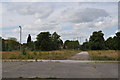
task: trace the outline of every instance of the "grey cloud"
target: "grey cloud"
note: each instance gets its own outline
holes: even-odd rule
[[[110,15],[104,10],[102,9],[89,8],[83,9],[78,9],[70,8],[72,9],[67,9],[64,11],[63,12],[63,19],[64,19],[71,22],[75,23],[86,22],[90,22],[95,20],[99,18],[100,17],[105,17]]]
[[[6,5],[8,10],[10,11],[14,11],[21,15],[33,15],[37,18],[45,18],[49,16],[53,11],[53,9],[52,5],[46,4],[39,3],[41,4],[35,3],[19,3],[13,4],[15,3],[9,3],[9,5]]]
[[[107,27],[111,27],[115,25],[116,23],[116,19],[113,18],[114,16],[110,18],[109,19],[109,14],[112,15],[109,13],[110,14],[106,13],[110,11],[109,10],[107,7],[108,11],[104,10],[104,9],[105,8],[102,6],[99,7],[103,7],[103,9],[94,8],[90,8],[89,6],[82,7],[78,5],[71,3],[71,5],[67,3],[64,3],[64,5],[59,5],[56,3],[37,3],[39,4],[33,3],[18,3],[12,4],[14,3],[10,3],[8,4],[10,5],[6,4],[8,12],[6,12],[8,16],[7,16],[3,18],[7,18],[4,20],[4,24],[7,24],[7,26],[19,24],[20,25],[29,25],[27,26],[23,26],[24,29],[23,33],[27,33],[23,36],[26,40],[26,37],[28,33],[36,35],[41,31],[54,31],[59,32],[62,38],[67,39],[71,39],[77,36],[87,36],[85,35],[90,33],[87,33],[90,28],[94,29],[97,28],[102,29]],[[72,30],[62,29],[62,28],[66,27],[70,27],[68,26],[73,27]],[[12,23],[9,21],[6,20],[10,18],[13,19],[13,23]],[[113,13],[114,11],[116,9],[113,9]],[[84,33],[85,33],[86,31],[86,34],[81,34]],[[28,16],[23,16],[26,15]],[[62,2],[61,4],[63,4]],[[56,4],[56,8],[55,6]],[[111,8],[110,10],[112,10]]]
[[[97,30],[101,29],[105,29],[110,28],[114,26],[117,26],[118,22],[117,17],[111,17],[107,16],[109,17],[104,17],[101,21],[101,18],[99,21],[99,19],[92,22],[87,22],[83,23],[85,22],[81,23],[75,24],[74,29],[79,30],[82,28],[96,29],[99,29]]]

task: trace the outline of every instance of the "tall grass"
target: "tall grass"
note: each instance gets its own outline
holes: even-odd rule
[[[93,60],[120,60],[119,55],[119,51],[113,50],[94,50],[92,51],[88,51],[90,56],[90,59]]]
[[[72,56],[75,55],[75,54],[81,52],[78,50],[57,50],[55,51],[24,51],[24,55],[20,55],[19,52],[5,52],[1,54],[3,54],[2,58],[5,59],[43,59],[56,60],[62,60],[67,59]]]

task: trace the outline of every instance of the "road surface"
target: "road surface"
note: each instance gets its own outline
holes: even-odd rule
[[[89,53],[87,52],[81,52],[77,54],[67,59],[70,60],[89,60]]]
[[[118,63],[84,63],[78,62],[74,63],[70,62],[72,63],[56,62],[3,62],[3,69],[2,67],[3,73],[2,72],[3,78],[21,78],[19,77],[26,78],[33,78],[37,77],[42,78],[47,78],[51,77],[58,78],[117,78],[118,76]]]

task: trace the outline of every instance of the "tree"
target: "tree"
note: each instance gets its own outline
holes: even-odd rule
[[[78,40],[74,41],[66,40],[64,44],[64,48],[67,49],[78,49],[79,48],[79,44]]]
[[[2,42],[2,51],[7,51],[8,49],[8,43],[5,42],[8,40],[4,40],[1,36]]]
[[[63,42],[60,38],[59,44],[59,48],[62,49],[63,49]]]
[[[114,38],[110,37],[105,41],[105,45],[106,49],[112,49],[110,50],[115,49],[114,46]]]
[[[8,41],[8,49],[11,50],[15,50],[19,49],[19,42],[18,44],[17,39],[12,37],[13,38],[9,38]]]
[[[101,50],[105,49],[105,46],[104,41],[105,41],[103,36],[105,35],[101,32],[103,31],[97,31],[99,32],[96,31],[94,32],[93,33],[90,37],[89,40],[90,44],[90,48],[93,50]]]
[[[60,34],[59,36],[56,32],[54,32],[51,37],[52,43],[52,48],[53,50],[57,50],[60,49],[63,44],[63,42],[60,38]]]
[[[31,35],[29,33],[27,40],[27,44],[24,44],[24,48],[25,46],[26,48],[33,51],[35,48],[35,44],[31,39]],[[27,46],[28,47],[26,47],[26,46]]]
[[[19,49],[19,42],[17,42],[17,39],[12,37],[13,38],[9,38],[5,40],[6,39],[2,39],[2,51],[6,51],[17,50]]]
[[[37,38],[36,45],[37,50],[40,50],[47,51],[51,50],[51,34],[48,32],[40,32],[42,33],[38,34],[36,40]]]
[[[2,37],[0,37],[0,51],[2,51]]]
[[[64,43],[64,49],[67,49],[69,45],[70,40],[66,40]]]
[[[119,50],[120,50],[120,32],[117,32],[116,35],[116,49]]]
[[[90,49],[95,50],[101,50],[105,49],[112,50],[120,50],[120,45],[119,47],[120,43],[120,32],[117,32],[115,36],[113,37],[114,38],[110,37],[105,41],[103,36],[105,35],[101,32],[103,31],[97,31],[99,32],[94,31],[96,32],[92,32],[94,33],[90,36],[89,41],[84,42],[82,46],[82,49],[85,50],[90,50],[88,49],[92,50]]]
[[[31,35],[29,34],[27,39],[27,43],[31,42]]]
[[[81,47],[82,50],[90,50],[91,49],[90,46],[91,43],[87,41],[83,43]]]
[[[120,45],[119,47],[120,43],[120,32],[117,32],[115,36],[113,37],[114,38],[110,37],[105,41],[106,48],[109,49],[116,50],[120,50]]]

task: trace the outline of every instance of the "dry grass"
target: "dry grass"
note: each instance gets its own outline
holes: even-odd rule
[[[46,59],[57,60],[61,60],[66,59],[74,55],[76,55],[74,54],[81,52],[78,50],[58,50],[54,51],[26,51],[27,54],[25,55],[20,56],[18,51],[4,52],[2,52],[2,59]]]
[[[16,51],[3,51],[5,52],[0,52],[1,55],[2,53],[2,59],[5,59],[3,58],[8,59],[15,55],[17,57],[18,56],[20,52]]]
[[[88,51],[91,58],[91,60],[118,60],[119,58],[118,59],[119,54],[118,56],[119,51],[113,50],[94,50],[92,51]]]
[[[44,59],[48,60],[46,59],[53,60],[64,60],[69,58],[70,57],[75,55],[75,54],[80,52],[80,50],[58,50],[54,51],[26,51],[27,54],[25,55],[20,56],[19,54],[21,53],[18,51],[14,51],[4,52],[0,52],[1,55],[2,53],[2,59]],[[94,50],[92,51],[88,51],[89,55],[90,55],[90,59],[93,60],[120,60],[120,58],[118,58],[120,51],[110,50]]]

